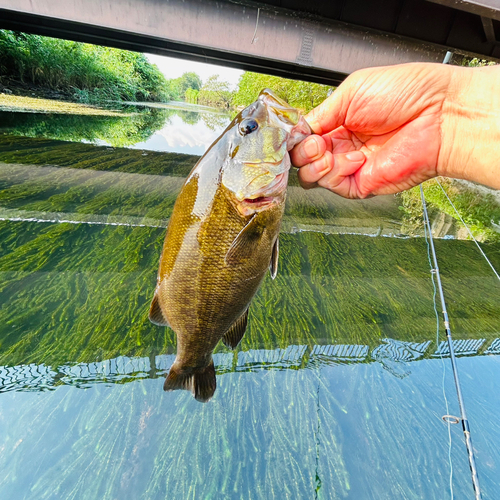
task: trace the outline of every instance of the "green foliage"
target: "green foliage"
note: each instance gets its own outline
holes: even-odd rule
[[[196,73],[192,72],[186,72],[181,76],[179,80],[179,84],[181,95],[185,97],[186,92],[190,89],[199,91],[202,87],[202,82],[200,77]]]
[[[202,82],[200,78],[196,73],[192,72],[186,72],[180,77],[175,79],[171,79],[167,81],[168,86],[170,90],[173,100],[185,100],[189,103],[188,96],[192,99],[193,95],[196,96],[202,85]]]
[[[69,91],[79,100],[86,102],[96,102],[104,100],[154,101],[163,101],[171,99],[171,93],[166,79],[156,66],[149,63],[143,54],[106,47],[15,32],[7,30],[0,30],[0,73],[3,78],[18,79],[22,82],[27,82],[57,90]]]
[[[463,56],[456,62],[454,62],[454,64],[462,66],[475,67],[479,67],[496,65],[496,63],[492,61],[484,59],[474,58],[467,56]]]
[[[486,242],[500,242],[500,201],[490,193],[482,193],[476,189],[470,188],[447,179],[440,179],[441,184],[455,206],[458,212],[469,228],[476,239]],[[424,193],[430,209],[438,210],[456,220],[459,227],[463,227],[459,217],[451,205],[445,194],[434,179],[424,184]],[[416,187],[399,195],[402,201],[402,209],[405,215],[406,225],[413,227],[416,221],[421,220],[422,209],[421,202],[420,188]]]
[[[233,97],[232,102],[233,106],[247,106],[253,102],[263,88],[270,88],[291,105],[302,110],[303,112],[307,112],[318,105],[326,99],[334,88],[325,85],[289,79],[257,73],[245,72],[240,78],[237,90]]]
[[[188,88],[185,93],[185,98],[186,102],[193,104],[197,104],[198,100],[199,90],[191,88]]]
[[[230,90],[230,86],[228,82],[222,81],[219,80],[219,75],[212,75],[207,80],[207,81],[200,90],[198,96],[198,103],[201,104],[221,108],[229,108],[231,104],[232,94]]]

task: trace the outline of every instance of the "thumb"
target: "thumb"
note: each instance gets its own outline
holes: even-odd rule
[[[315,134],[322,135],[335,129],[344,124],[348,108],[351,101],[354,89],[354,82],[358,80],[354,73],[346,79],[329,97],[305,116],[306,121],[308,122]]]

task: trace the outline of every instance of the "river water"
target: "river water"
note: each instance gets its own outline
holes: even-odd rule
[[[170,329],[152,325],[147,319],[163,239],[175,198],[189,170],[231,119],[227,114],[174,107],[126,109],[126,118],[0,112],[0,498],[16,499],[343,499],[366,500],[474,498],[461,426],[443,423],[442,415],[459,413],[445,336],[433,285],[418,199],[393,196],[361,201],[345,201],[323,190],[303,191],[292,174],[281,238],[278,278],[267,277],[251,305],[247,334],[234,353],[220,344],[215,353],[218,389],[209,404],[198,404],[187,391],[163,392],[163,380],[175,356],[175,336]],[[500,300],[500,283],[465,231],[442,205],[430,203],[432,223],[484,499],[500,499]],[[498,221],[486,218],[483,248],[495,267],[500,269],[500,245],[495,228]],[[493,200],[468,191],[459,196],[479,199],[477,206],[489,208]],[[425,188],[431,200],[436,185]]]

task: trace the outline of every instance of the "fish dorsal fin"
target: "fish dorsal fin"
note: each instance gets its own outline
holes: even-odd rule
[[[255,214],[252,218],[240,232],[236,237],[226,254],[225,259],[226,265],[237,265],[250,258],[254,255],[258,247],[264,228],[257,224]]]
[[[151,304],[149,314],[149,320],[154,324],[161,326],[170,326],[168,322],[163,313],[159,304],[157,292],[155,294]]]
[[[279,238],[277,238],[273,246],[271,257],[270,266],[271,279],[275,279],[275,276],[276,278],[278,268],[279,248]]]
[[[222,338],[223,343],[229,348],[234,349],[239,343],[244,335],[247,326],[248,314],[248,308],[231,326]]]

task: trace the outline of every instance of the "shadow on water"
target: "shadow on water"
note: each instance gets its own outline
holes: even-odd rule
[[[251,306],[247,333],[234,353],[220,344],[214,353],[219,388],[209,404],[199,406],[188,393],[162,393],[162,379],[175,358],[175,336],[170,329],[154,326],[147,320],[165,228],[182,181],[197,160],[195,155],[112,148],[54,140],[51,130],[63,130],[58,138],[81,141],[86,132],[56,117],[45,125],[34,114],[12,135],[0,135],[0,387],[2,402],[0,441],[0,467],[8,479],[0,480],[1,498],[193,498],[264,498],[441,499],[449,497],[448,431],[439,418],[444,414],[443,389],[447,391],[451,412],[457,412],[444,337],[436,338],[436,320],[426,243],[418,226],[411,223],[419,213],[416,200],[387,197],[356,202],[339,199],[323,191],[304,192],[292,175],[280,243],[279,272],[274,281],[267,277]],[[494,381],[500,376],[500,333],[499,284],[471,241],[461,239],[459,223],[434,206],[436,245],[469,412],[486,499],[499,497],[500,454],[496,445],[500,430],[495,414],[500,408]],[[455,499],[469,498],[468,466],[459,431],[452,428]],[[106,121],[85,123],[93,139],[113,136],[113,124]],[[500,268],[500,244],[494,240],[483,246],[496,268]],[[143,122],[145,135],[167,116],[148,116]],[[120,141],[130,136],[124,127]]]

